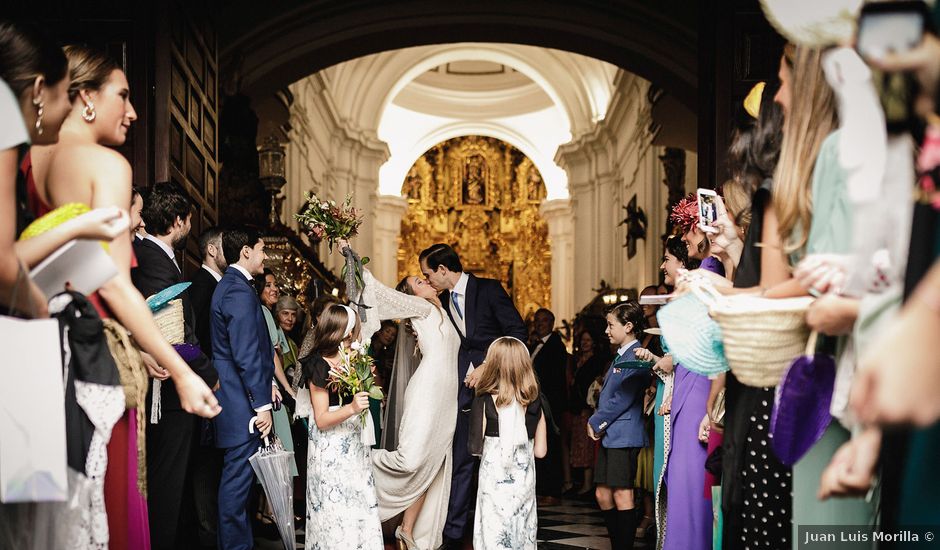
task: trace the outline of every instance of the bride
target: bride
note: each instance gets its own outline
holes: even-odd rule
[[[379,283],[368,270],[364,270],[365,287],[360,301],[369,306],[362,332],[367,339],[379,329],[381,319],[408,319],[416,334],[422,358],[405,391],[404,410],[399,429],[397,449],[393,451],[377,450],[372,452],[380,517],[383,522],[404,512],[402,524],[395,532],[402,548],[428,550],[441,546],[443,526],[446,520],[451,478],[452,445],[457,415],[456,399],[458,390],[457,357],[460,344],[459,336],[443,310],[435,290],[422,278],[411,276],[401,281],[396,291]]]

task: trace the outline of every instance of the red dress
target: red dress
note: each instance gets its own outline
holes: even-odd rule
[[[150,544],[147,502],[137,487],[137,433],[136,410],[128,410],[114,426],[107,448],[108,464],[105,476],[105,506],[108,518],[109,536],[109,550],[150,550]],[[38,218],[54,210],[39,195],[32,172],[31,157],[27,152],[20,167],[26,179],[27,204],[32,214]],[[102,319],[111,317],[110,311],[96,291],[88,297]],[[131,266],[136,267],[136,259],[132,252]]]

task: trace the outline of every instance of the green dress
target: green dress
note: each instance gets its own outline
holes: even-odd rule
[[[280,440],[285,450],[294,452],[294,448],[290,426],[290,419],[286,409],[283,405],[279,410],[273,412],[274,432]],[[278,353],[282,349],[280,346],[283,334],[274,322],[273,316],[267,307],[261,306],[267,325],[269,336],[273,345]],[[291,459],[291,476],[298,476],[295,458]],[[283,387],[280,391],[286,391]],[[286,337],[284,341],[286,344]]]
[[[800,540],[798,534],[799,525],[849,525],[866,526],[874,523],[876,502],[866,502],[863,498],[831,499],[821,503],[817,497],[821,475],[838,449],[851,438],[851,434],[834,418],[823,436],[793,468],[793,488],[792,543],[795,550]],[[814,169],[812,183],[813,217],[805,254],[829,253],[838,254],[850,253],[852,245],[852,209],[848,197],[846,184],[847,174],[838,162],[838,142],[839,130],[829,135],[822,144]],[[800,254],[790,255],[794,264],[800,259]]]

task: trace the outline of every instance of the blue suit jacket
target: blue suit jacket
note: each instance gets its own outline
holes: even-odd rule
[[[646,389],[650,383],[652,375],[651,369],[623,368],[617,366],[623,362],[636,360],[635,351],[641,345],[637,342],[626,350],[624,354],[615,358],[605,377],[598,403],[598,409],[588,422],[598,436],[603,434],[602,445],[607,448],[647,447],[649,443],[643,420],[643,401]]]
[[[527,338],[527,331],[523,320],[500,282],[494,279],[480,278],[468,273],[467,294],[464,299],[466,334],[461,333],[458,324],[450,310],[450,292],[446,291],[441,294],[440,298],[445,310],[453,323],[461,339],[461,344],[458,356],[459,406],[461,410],[469,410],[475,391],[463,385],[471,361],[476,368],[482,364],[490,344],[496,339],[503,336],[513,336],[525,342]]]
[[[253,435],[249,431],[249,420],[256,415],[255,409],[271,403],[272,381],[274,373],[273,358],[273,349],[256,291],[242,273],[233,267],[229,267],[212,295],[210,324],[214,363],[219,376],[220,388],[216,394],[223,411],[214,419],[216,431],[216,445],[222,448],[235,447],[259,436],[256,429]]]

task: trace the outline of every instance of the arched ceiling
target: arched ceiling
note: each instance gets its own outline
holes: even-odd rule
[[[299,79],[340,62],[383,51],[412,46],[470,41],[527,44],[574,52],[612,63],[655,83],[694,112],[697,106],[697,35],[695,29],[697,3],[693,0],[611,0],[603,3],[590,0],[519,0],[511,2],[442,2],[434,0],[361,0],[357,2],[270,0],[262,5],[250,0],[235,0],[224,3],[221,13],[219,43],[224,74],[236,75],[239,88],[253,97],[263,97]]]

